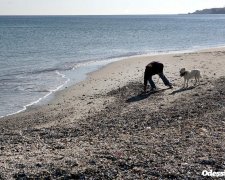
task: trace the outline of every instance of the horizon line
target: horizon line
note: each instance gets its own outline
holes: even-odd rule
[[[187,15],[191,13],[176,13],[174,14],[3,14],[1,15],[0,13],[0,16],[141,16],[156,15]]]

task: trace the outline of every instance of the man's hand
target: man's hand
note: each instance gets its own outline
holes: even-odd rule
[[[145,84],[144,88],[144,92],[146,92],[147,86]]]

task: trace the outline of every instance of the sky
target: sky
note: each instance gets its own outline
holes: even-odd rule
[[[118,15],[141,14],[181,14],[190,12],[194,12],[195,10],[199,10],[207,8],[225,7],[225,0],[0,0],[0,15]]]

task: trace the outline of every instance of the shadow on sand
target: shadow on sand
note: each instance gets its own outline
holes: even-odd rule
[[[196,87],[194,86],[190,86],[192,87],[185,88],[181,88],[172,92],[172,93],[169,94],[172,95],[182,92],[194,89]]]
[[[126,103],[128,103],[140,101],[145,99],[154,94],[159,93],[160,93],[169,89],[171,88],[165,88],[167,89],[162,89],[155,91],[150,91],[145,93],[143,92],[135,96],[131,97],[126,100]],[[185,88],[181,88],[177,90],[176,90],[169,94],[170,95],[172,95],[186,91],[191,90],[195,88],[195,86],[190,86],[192,87]]]
[[[128,103],[140,101],[147,98],[152,95],[158,93],[160,93],[168,89],[171,89],[169,88],[165,89],[160,89],[160,90],[145,92],[147,93],[143,92],[126,100],[126,103]]]

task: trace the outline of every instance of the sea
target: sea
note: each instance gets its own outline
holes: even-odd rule
[[[129,16],[0,16],[0,118],[26,110],[29,106],[47,102],[54,93],[67,87],[77,83],[85,79],[87,74],[100,68],[111,62],[120,60],[126,57],[143,55],[160,54],[178,52],[192,51],[225,45],[225,15],[133,15]]]

